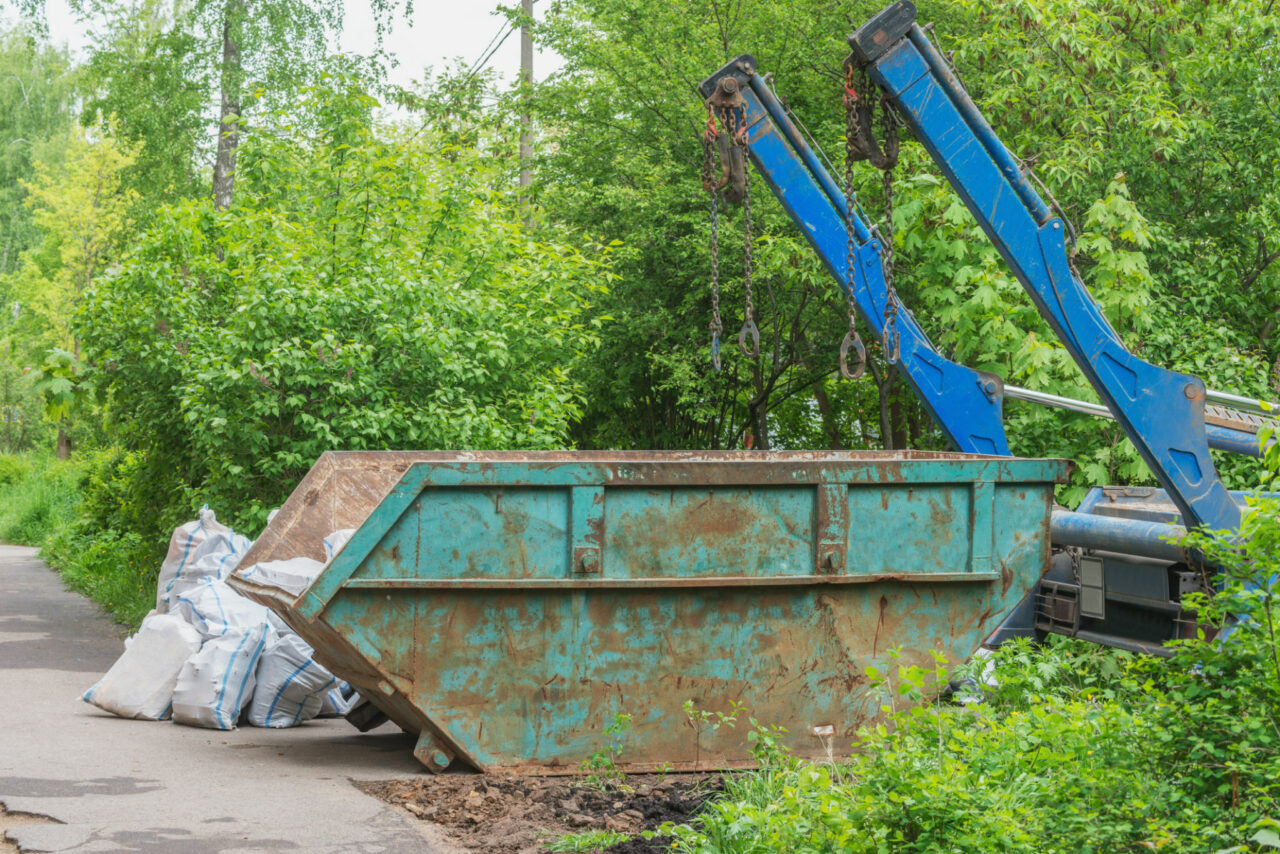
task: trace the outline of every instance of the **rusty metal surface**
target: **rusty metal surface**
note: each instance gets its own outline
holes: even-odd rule
[[[259,562],[304,556],[324,560],[323,538],[337,529],[358,527],[413,462],[519,462],[530,458],[530,453],[515,451],[343,451],[323,453],[255,543],[241,564],[247,567]],[[739,451],[714,452],[588,451],[538,451],[539,461],[573,461],[624,462],[652,460],[689,462],[698,461],[733,463],[786,461],[828,462],[874,458],[886,461],[944,459],[959,456],[945,452],[902,451],[894,452],[775,452]]]
[[[416,756],[435,771],[457,760],[479,769],[540,773],[569,773],[602,744],[602,730],[619,711],[635,720],[620,762],[627,770],[741,767],[749,762],[743,732],[698,733],[686,723],[681,704],[728,712],[731,701],[745,704],[743,715],[790,729],[789,746],[799,755],[822,756],[827,748],[811,728],[833,726],[838,750],[877,710],[879,701],[867,684],[864,670],[898,648],[904,663],[927,664],[933,651],[964,660],[1036,582],[1047,564],[1051,486],[1069,470],[1065,462],[937,453],[410,452],[393,454],[325,454],[255,547],[256,559],[282,557],[364,514],[355,537],[300,598],[233,579],[241,591],[279,611],[316,649],[317,658],[405,728],[421,734]]]

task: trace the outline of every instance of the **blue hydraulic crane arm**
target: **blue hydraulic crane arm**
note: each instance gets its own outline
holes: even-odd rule
[[[1200,378],[1151,365],[1128,351],[1068,262],[1062,221],[1055,217],[1024,176],[1017,160],[999,140],[915,19],[915,7],[905,0],[887,8],[849,38],[852,57],[886,93],[919,142],[923,144],[987,234],[1181,512],[1188,525],[1222,529],[1238,529],[1240,510],[1217,477],[1206,436],[1205,407],[1206,387]]]
[[[811,243],[828,270],[845,289],[848,277],[845,217],[852,217],[857,241],[854,297],[859,313],[877,335],[883,337],[888,296],[882,269],[880,243],[855,211],[850,211],[833,177],[823,167],[756,70],[755,58],[744,55],[730,62],[700,86],[704,98],[710,98],[722,85],[743,97],[737,108],[746,126],[747,150],[752,163]],[[999,379],[952,362],[939,354],[909,312],[898,302],[897,325],[900,337],[900,356],[896,368],[914,390],[954,446],[963,452],[1010,455],[1002,423]]]

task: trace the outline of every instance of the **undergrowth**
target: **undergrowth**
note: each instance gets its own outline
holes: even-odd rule
[[[558,854],[595,854],[620,843],[628,841],[630,837],[621,832],[605,829],[597,829],[566,834],[556,839],[545,842],[541,850]]]
[[[154,520],[155,536],[145,537],[114,523],[129,503],[113,491],[120,467],[129,461],[109,450],[85,452],[66,462],[49,456],[0,456],[0,542],[41,547],[41,556],[55,568],[68,586],[92,599],[117,621],[133,629],[154,605],[156,579],[168,538],[159,519]]]
[[[725,778],[724,793],[688,825],[672,827],[675,850],[689,854],[768,852],[1037,852],[1262,852],[1280,849],[1280,646],[1277,642],[1277,578],[1280,574],[1280,498],[1256,500],[1245,513],[1239,536],[1195,536],[1187,542],[1225,570],[1224,588],[1213,597],[1193,596],[1186,601],[1202,627],[1196,639],[1172,642],[1172,658],[1139,656],[1054,636],[1041,648],[1015,641],[996,651],[982,702],[958,703],[945,691],[954,671],[941,659],[924,668],[892,661],[868,672],[883,697],[883,722],[860,730],[847,762],[809,762],[788,755],[775,737],[757,727],[754,752],[761,770]],[[1273,477],[1263,488],[1275,490],[1279,451],[1269,460]]]
[[[0,541],[16,545],[41,546],[51,533],[67,525],[74,519],[81,497],[81,489],[86,467],[82,461],[61,461],[49,456],[18,456],[0,455]]]

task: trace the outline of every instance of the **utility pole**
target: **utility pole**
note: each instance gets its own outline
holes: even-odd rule
[[[521,28],[521,75],[522,109],[520,120],[521,127],[519,156],[520,160],[519,187],[526,188],[531,182],[529,163],[531,157],[531,117],[529,104],[533,79],[533,48],[531,32],[534,0],[522,0],[522,8],[523,18]]]

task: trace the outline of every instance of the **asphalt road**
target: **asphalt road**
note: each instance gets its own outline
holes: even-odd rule
[[[421,852],[443,854],[458,850],[439,840],[435,829],[360,792],[352,781],[410,777],[422,772],[411,754],[413,740],[390,725],[363,736],[342,720],[314,721],[295,729],[271,730],[248,728],[225,732],[117,718],[80,701],[80,695],[108,669],[123,649],[121,630],[81,596],[64,590],[57,575],[36,557],[35,550],[0,545],[0,802],[7,812],[48,816],[52,821],[7,821],[0,812],[0,830],[23,851],[216,854],[260,852]]]

